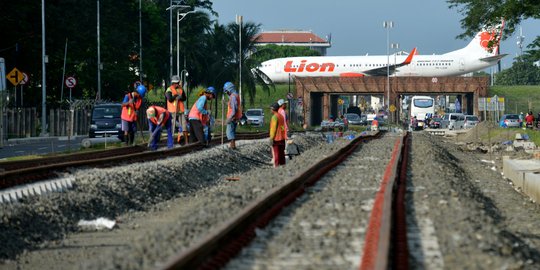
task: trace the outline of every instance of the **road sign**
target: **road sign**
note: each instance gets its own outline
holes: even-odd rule
[[[338,99],[338,104],[341,105],[344,103],[343,99]]]
[[[287,99],[292,99],[293,98],[293,94],[289,92],[288,94],[287,92]]]
[[[0,91],[4,91],[6,88],[6,84],[5,79],[6,81],[5,70],[5,62],[4,58],[0,58]]]
[[[77,84],[77,80],[73,77],[67,77],[65,80],[65,85],[69,88],[74,88]]]
[[[19,83],[19,84],[24,85],[28,82],[29,78],[28,76],[25,72],[21,73],[23,74],[23,78]]]
[[[389,108],[390,112],[392,112],[392,113],[396,111],[396,106],[393,104],[391,104]]]
[[[7,78],[14,86],[17,86],[23,78],[23,74],[17,68],[13,68],[13,70],[12,71],[8,73]]]

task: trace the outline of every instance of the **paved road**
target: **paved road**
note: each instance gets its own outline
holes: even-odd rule
[[[76,137],[71,137],[68,141],[68,137],[53,137],[18,139],[11,139],[5,142],[3,147],[0,150],[0,159],[3,159],[11,157],[33,155],[40,155],[52,153],[60,153],[80,150],[81,146],[81,141],[87,136],[78,136]]]

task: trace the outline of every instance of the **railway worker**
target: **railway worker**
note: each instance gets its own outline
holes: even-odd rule
[[[273,115],[272,115],[270,123],[270,130],[269,135],[270,143],[272,147],[273,155],[273,164],[274,168],[285,164],[285,144],[286,140],[285,119],[278,111],[280,107],[278,103],[275,103],[270,106]]]
[[[532,111],[530,111],[530,113],[529,111],[525,117],[526,126],[524,127],[532,129],[533,127],[534,119],[535,121]]]
[[[230,149],[236,149],[235,138],[236,140],[236,129],[238,121],[240,120],[243,114],[242,113],[241,102],[240,98],[236,92],[234,84],[230,82],[226,82],[223,87],[223,90],[229,97],[226,122],[227,125],[226,130],[227,139],[230,140]]]
[[[169,86],[165,92],[166,99],[167,103],[167,110],[171,113],[172,117],[173,129],[173,136],[176,129],[176,124],[178,121],[178,125],[179,139],[182,132],[184,139],[184,143],[187,144],[188,142],[188,135],[186,119],[184,113],[185,111],[184,102],[186,99],[186,95],[185,93],[179,84],[180,80],[178,75],[174,75],[171,79],[171,86]]]
[[[166,128],[168,137],[167,142],[167,146],[169,149],[173,147],[173,141],[172,126],[171,122],[172,118],[170,113],[166,109],[162,107],[153,105],[148,108],[146,112],[148,120],[149,128],[151,135],[148,145],[151,150],[157,150],[157,145],[160,140],[161,133],[163,128]]]
[[[277,102],[280,107],[279,108],[278,113],[280,113],[284,118],[285,120],[284,127],[285,125],[286,137],[285,139],[288,139],[289,130],[288,127],[288,118],[286,113],[287,103],[289,102],[283,99],[279,99]]]
[[[375,117],[372,122],[371,126],[371,130],[374,131],[378,131],[379,127],[378,117]]]
[[[146,93],[146,89],[144,85],[138,85],[135,91],[127,93],[124,98],[122,102],[121,123],[121,127],[124,134],[124,140],[126,145],[133,145],[137,126],[138,111],[142,105],[142,101]]]
[[[207,125],[210,118],[209,112],[207,109],[207,101],[215,98],[215,89],[209,86],[193,105],[189,112],[190,136],[190,142],[200,141],[204,145],[208,145],[204,135],[204,126]]]

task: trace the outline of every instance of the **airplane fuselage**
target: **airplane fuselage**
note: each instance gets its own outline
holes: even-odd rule
[[[384,68],[389,64],[391,65],[402,62],[406,59],[407,55],[391,55],[390,57],[382,56],[348,56],[326,57],[296,57],[275,59],[264,62],[259,69],[265,73],[273,82],[288,82],[289,76],[306,77],[359,77],[364,76],[364,71],[376,68]],[[457,76],[486,68],[496,63],[488,62],[477,59],[473,59],[449,55],[415,55],[410,64],[397,68],[391,76],[425,76],[429,77],[446,76]]]

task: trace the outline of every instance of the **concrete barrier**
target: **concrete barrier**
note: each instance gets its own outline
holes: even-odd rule
[[[81,145],[86,148],[88,148],[94,145],[100,144],[111,143],[117,143],[122,141],[117,137],[115,136],[113,137],[107,137],[91,138],[87,138],[82,140]]]
[[[507,156],[503,156],[503,173],[505,177],[511,180],[516,187],[517,187],[525,194],[535,201],[540,201],[540,160],[533,159],[531,160],[512,160]]]

